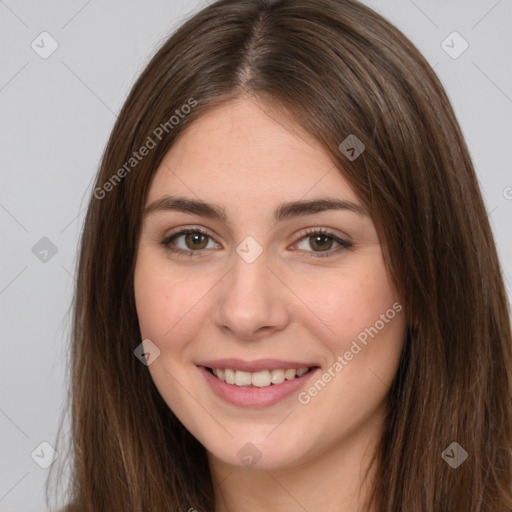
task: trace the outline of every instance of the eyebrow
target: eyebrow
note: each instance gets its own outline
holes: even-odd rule
[[[275,209],[273,214],[275,222],[306,215],[310,215],[330,210],[347,210],[363,216],[368,216],[367,210],[362,206],[351,201],[329,198],[319,198],[319,199],[295,201],[283,203]],[[166,195],[154,201],[144,209],[143,213],[144,217],[156,212],[167,211],[175,211],[197,215],[227,223],[227,216],[224,208],[214,204],[199,200],[182,197],[175,197]]]

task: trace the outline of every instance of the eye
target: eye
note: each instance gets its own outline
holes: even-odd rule
[[[297,243],[297,247],[309,253],[308,256],[313,257],[328,257],[338,253],[344,249],[352,247],[351,243],[338,237],[337,235],[323,228],[311,228],[306,231],[307,235],[301,238]],[[335,250],[331,250],[335,245],[339,246]],[[312,251],[307,248],[308,244],[313,249]]]
[[[221,248],[207,232],[199,228],[186,228],[167,236],[161,243],[167,250],[178,255],[191,256],[203,256],[204,249],[216,249]],[[307,254],[308,257],[326,257],[333,256],[344,249],[352,247],[351,243],[338,237],[337,235],[323,228],[311,228],[306,231],[306,235],[301,238],[296,242],[296,246]],[[312,250],[308,250],[308,245]]]
[[[221,247],[217,244],[216,244],[207,232],[198,228],[184,229],[176,233],[167,236],[161,243],[166,249],[176,254],[192,256],[197,256],[204,249],[216,248]]]

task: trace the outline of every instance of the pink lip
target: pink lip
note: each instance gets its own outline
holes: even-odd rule
[[[263,407],[272,405],[299,391],[313,375],[317,374],[320,368],[316,368],[298,378],[291,380],[286,380],[280,384],[273,384],[266,387],[244,386],[242,387],[225,383],[213,375],[204,366],[199,366],[198,368],[215,394],[226,401],[237,406],[244,406]]]
[[[223,369],[230,369],[249,372],[255,372],[264,370],[281,369],[298,369],[306,367],[309,368],[320,366],[315,363],[309,363],[293,361],[285,361],[273,359],[261,359],[253,361],[246,361],[235,358],[226,358],[215,360],[205,361],[196,363],[197,366],[203,366],[208,368]]]

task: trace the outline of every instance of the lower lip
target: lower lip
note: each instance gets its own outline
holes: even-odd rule
[[[259,406],[261,407],[270,406],[282,400],[299,391],[312,376],[315,375],[320,368],[316,368],[298,378],[297,377],[292,380],[286,380],[282,383],[264,387],[246,386],[239,386],[228,384],[214,376],[204,367],[198,367],[215,394],[229,403],[239,406]]]

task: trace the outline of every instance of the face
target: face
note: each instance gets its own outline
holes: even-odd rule
[[[166,155],[150,186],[138,249],[134,280],[137,311],[144,347],[151,354],[148,369],[162,397],[182,423],[207,449],[209,456],[232,466],[249,467],[257,458],[257,468],[269,470],[291,467],[353,442],[354,438],[379,425],[385,406],[385,398],[397,369],[404,332],[403,308],[389,281],[375,227],[352,189],[320,145],[297,130],[276,121],[262,103],[239,98],[209,111],[192,124]],[[215,369],[216,377],[207,368]]]

